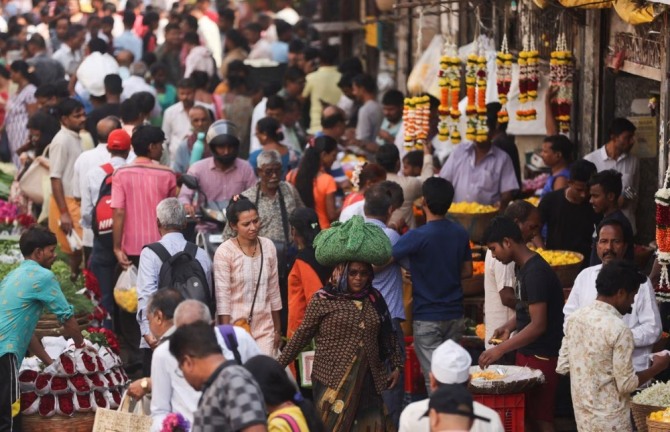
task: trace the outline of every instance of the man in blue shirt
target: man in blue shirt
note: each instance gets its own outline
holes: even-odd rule
[[[384,181],[368,189],[365,193],[365,201],[364,205],[365,221],[381,228],[390,240],[392,246],[396,244],[401,237],[397,232],[386,225],[393,211],[402,205],[403,201],[401,187],[396,182]],[[405,313],[403,301],[403,283],[400,265],[395,262],[381,268],[375,268],[375,274],[372,284],[382,295],[387,304],[392,320],[393,328],[397,336],[401,354],[404,359],[405,353],[404,337],[401,324],[405,319]],[[397,428],[403,406],[404,390],[403,385],[401,384],[381,393],[393,422]],[[399,384],[404,382],[403,370],[400,370]]]
[[[20,430],[20,421],[18,416],[20,408],[20,395],[18,379],[19,368],[27,349],[48,365],[53,362],[37,337],[33,334],[44,307],[58,318],[64,327],[64,336],[73,338],[76,348],[84,347],[84,342],[78,324],[74,316],[73,306],[67,302],[53,273],[49,270],[56,258],[55,251],[57,242],[56,236],[45,228],[36,225],[23,233],[18,244],[25,259],[18,267],[7,275],[0,285],[0,359],[0,404],[0,430]]]
[[[413,289],[413,323],[414,347],[426,380],[426,388],[430,388],[429,381],[432,353],[440,344],[449,339],[459,342],[464,330],[463,291],[460,279],[472,276],[472,259],[468,234],[462,226],[447,219],[446,215],[454,197],[454,187],[446,179],[433,177],[426,180],[422,187],[422,207],[426,215],[426,224],[405,234],[393,247],[393,258],[410,271]]]

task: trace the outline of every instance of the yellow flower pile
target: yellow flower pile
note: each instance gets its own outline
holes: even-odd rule
[[[113,293],[116,303],[124,310],[130,313],[137,313],[138,299],[137,291],[136,287],[132,287],[127,290],[123,290],[115,289]]]
[[[531,204],[536,207],[539,205],[540,199],[540,198],[536,196],[533,196],[528,198],[524,199]]]
[[[654,412],[650,414],[649,419],[654,421],[666,423],[670,423],[670,408],[666,408],[665,410],[659,411]]]
[[[458,203],[453,203],[448,211],[451,213],[459,213],[474,214],[489,213],[497,211],[497,208],[493,206],[470,202],[460,202]]]
[[[548,263],[553,267],[556,266],[569,265],[579,263],[581,260],[578,255],[572,252],[566,251],[547,250],[542,248],[535,249],[535,251]]]

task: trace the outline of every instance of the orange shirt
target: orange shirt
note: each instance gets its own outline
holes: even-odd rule
[[[332,176],[324,172],[320,172],[317,176],[314,182],[313,194],[314,200],[314,209],[318,216],[320,228],[325,229],[330,228],[331,224],[327,214],[326,203],[326,197],[330,194],[337,192],[337,184]],[[297,168],[287,174],[286,180],[295,186],[295,180],[297,176]]]
[[[291,338],[302,322],[307,306],[313,295],[324,286],[318,275],[310,265],[301,259],[296,259],[288,278],[288,320],[287,337]]]

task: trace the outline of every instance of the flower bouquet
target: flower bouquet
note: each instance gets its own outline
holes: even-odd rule
[[[185,418],[182,414],[176,413],[170,413],[164,418],[160,432],[188,432],[190,429],[190,423]]]

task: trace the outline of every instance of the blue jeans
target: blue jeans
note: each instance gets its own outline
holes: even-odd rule
[[[117,259],[112,249],[108,248],[95,238],[90,263],[90,270],[96,277],[99,283],[101,294],[101,303],[111,317],[114,315],[115,302],[113,296],[113,290],[116,279],[116,275]],[[111,320],[106,320],[103,324],[105,328],[112,329],[112,324]]]
[[[403,409],[404,395],[404,369],[401,369],[397,385],[393,389],[382,391],[382,397],[388,411],[389,416],[398,429],[400,415]],[[405,356],[405,344],[403,331],[401,325],[402,320],[395,318],[392,321],[394,331],[398,340],[399,347],[401,356],[404,362]],[[389,365],[389,370],[392,370],[389,362],[387,361]]]
[[[431,362],[433,351],[445,341],[451,339],[458,343],[463,335],[465,328],[465,320],[462,318],[458,319],[445,321],[413,321],[414,344],[414,348],[425,378],[427,394],[430,394],[430,381],[429,374],[431,370]]]

